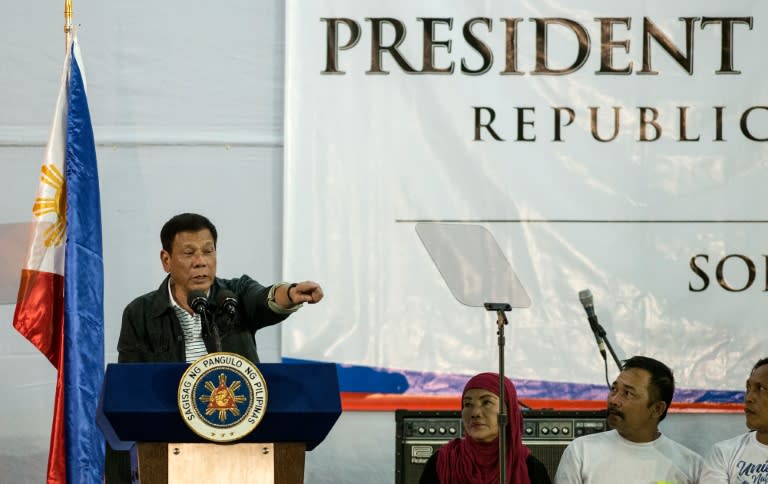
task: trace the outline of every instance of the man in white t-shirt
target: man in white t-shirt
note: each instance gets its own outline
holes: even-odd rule
[[[768,483],[768,358],[763,358],[755,364],[746,382],[745,407],[746,425],[750,431],[736,437],[716,443],[706,457],[700,483],[705,484],[755,484]]]
[[[612,430],[580,437],[570,442],[561,459],[555,477],[555,484],[697,484],[703,459],[695,452],[661,434],[658,429],[658,423],[665,417],[674,393],[674,378],[671,370],[664,364],[654,359],[642,356],[636,356],[624,361],[621,372],[611,387],[607,402],[608,425]]]

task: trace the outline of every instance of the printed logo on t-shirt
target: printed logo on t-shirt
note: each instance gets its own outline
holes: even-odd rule
[[[740,460],[737,464],[738,476],[740,480],[739,484],[768,484],[768,460],[757,464]]]

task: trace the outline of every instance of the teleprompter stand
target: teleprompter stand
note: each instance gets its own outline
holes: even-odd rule
[[[506,312],[510,312],[513,307],[521,308],[530,307],[531,301],[492,234],[480,225],[432,223],[417,223],[416,228],[417,233],[455,298],[462,304],[473,307],[483,307],[488,311],[495,311],[497,318],[498,364],[500,410],[498,416],[499,438],[499,482],[506,483],[506,428],[508,424],[508,410],[506,406],[504,378],[505,327],[508,323]]]

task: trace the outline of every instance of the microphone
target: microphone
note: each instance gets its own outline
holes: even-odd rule
[[[201,291],[190,291],[188,294],[188,304],[192,309],[196,313],[202,315],[208,311],[209,306],[209,302],[205,292]]]
[[[209,301],[205,292],[201,291],[190,291],[188,294],[188,303],[195,313],[200,315],[203,334],[209,334],[212,338],[215,351],[220,353],[221,349],[221,341],[217,325],[213,320],[209,319],[210,312],[209,305]]]
[[[594,310],[592,291],[586,289],[579,292],[579,299],[587,314],[591,329],[595,337],[600,352],[604,360],[606,359],[606,351],[603,338],[600,333],[598,320]]]
[[[230,316],[235,316],[237,312],[237,306],[238,302],[234,293],[229,290],[223,289],[218,292],[216,299],[216,304],[222,311]]]

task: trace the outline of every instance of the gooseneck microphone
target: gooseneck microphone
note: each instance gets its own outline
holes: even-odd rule
[[[195,313],[200,315],[203,332],[209,334],[213,341],[214,351],[219,352],[221,351],[221,339],[219,334],[218,327],[210,316],[210,309],[209,301],[205,292],[201,291],[190,291],[188,294],[188,303],[189,305]]]
[[[238,302],[235,295],[231,290],[223,289],[218,292],[216,299],[216,306],[224,313],[231,317],[236,315],[237,311],[237,306]]]
[[[190,291],[188,294],[188,304],[196,314],[203,316],[206,311],[207,313],[209,306],[209,302],[205,292],[201,291]]]
[[[606,350],[604,340],[601,334],[600,328],[597,317],[594,310],[593,297],[590,290],[586,289],[579,292],[579,299],[586,312],[591,329],[595,337],[601,355],[604,360],[606,360]]]

